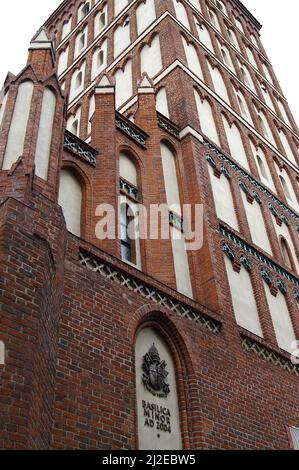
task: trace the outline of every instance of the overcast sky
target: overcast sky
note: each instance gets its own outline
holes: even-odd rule
[[[262,32],[262,40],[269,57],[273,65],[285,95],[298,123],[299,123],[299,108],[298,75],[299,70],[298,49],[299,35],[298,31],[299,3],[295,0],[284,0],[282,4],[281,0],[242,0],[246,6],[263,25]],[[18,73],[26,63],[28,45],[35,32],[61,2],[61,0],[18,0],[1,2],[1,18],[0,37],[1,51],[0,74],[0,90],[8,70],[14,73]]]

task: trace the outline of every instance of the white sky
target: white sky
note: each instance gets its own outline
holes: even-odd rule
[[[262,29],[262,41],[275,70],[283,91],[298,123],[299,123],[299,106],[298,77],[299,68],[298,61],[298,30],[299,2],[292,0],[268,0],[243,0],[243,2],[259,21],[264,25]],[[36,31],[61,2],[61,0],[18,0],[1,2],[1,18],[0,37],[1,51],[0,74],[0,90],[8,70],[16,74],[25,66],[27,57],[27,48],[30,40]]]

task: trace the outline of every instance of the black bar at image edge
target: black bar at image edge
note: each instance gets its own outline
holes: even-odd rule
[[[263,464],[287,465],[290,464],[298,465],[298,459],[299,455],[294,451],[184,451],[114,451],[110,450],[100,451],[8,451],[0,451],[0,464],[4,469],[3,464],[25,465],[28,464],[33,465],[37,464],[41,469],[43,464],[47,466],[59,464],[71,465],[71,468],[81,468],[85,470],[96,468],[107,468],[111,466],[136,469],[168,467],[178,465],[185,467],[197,467],[203,465],[216,465],[220,464],[222,468],[226,464],[239,469],[242,465]]]

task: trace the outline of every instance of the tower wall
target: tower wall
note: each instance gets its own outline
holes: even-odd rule
[[[113,0],[96,2],[64,1],[31,41],[27,67],[16,77],[9,74],[5,83],[0,118],[0,178],[1,320],[0,339],[5,345],[5,361],[1,368],[3,430],[0,446],[7,449],[133,449],[148,446],[153,432],[157,449],[168,445],[174,428],[179,435],[175,446],[190,449],[290,449],[289,430],[299,428],[299,411],[297,401],[299,367],[296,358],[296,341],[299,336],[298,303],[299,296],[298,257],[298,130],[261,41],[259,23],[239,1],[131,1],[115,15]],[[167,233],[181,232],[183,246],[196,221],[186,221],[183,205],[202,206],[202,219],[196,233],[203,239],[196,249],[180,253],[172,238],[141,238],[129,243],[127,221],[133,217],[137,234],[152,219],[138,212],[141,203],[149,213],[152,205],[165,204]],[[17,93],[26,79],[32,81],[33,91],[23,132],[16,132]],[[110,205],[115,236],[101,240],[102,204]],[[148,415],[148,405],[162,406],[170,421],[160,430],[161,418]],[[49,89],[55,98],[55,109],[46,120],[44,98]],[[122,157],[129,159],[131,172],[122,173]],[[5,156],[12,131],[18,140]],[[120,204],[127,204],[130,210],[124,222]],[[157,97],[161,89],[164,97],[162,115]],[[140,337],[149,342],[141,356]],[[65,71],[57,67],[64,51]],[[151,21],[145,22],[148,2]],[[169,205],[169,200],[178,202],[176,209]]]

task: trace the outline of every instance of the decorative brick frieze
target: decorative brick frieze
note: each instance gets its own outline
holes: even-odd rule
[[[146,133],[145,133],[131,122],[123,116],[117,112],[115,122],[116,123],[116,127],[122,132],[134,140],[140,145],[143,147],[147,146],[146,145],[146,141],[148,137]]]
[[[209,150],[213,151],[213,155],[219,157],[223,161],[229,165],[236,173],[242,176],[246,179],[253,185],[257,188],[270,199],[274,202],[290,216],[296,221],[299,221],[299,217],[298,214],[288,207],[273,194],[264,186],[243,169],[235,162],[228,157],[222,152],[221,152],[209,142],[205,140],[204,144]]]
[[[270,268],[296,286],[299,286],[299,278],[290,273],[280,266],[274,261],[269,258],[250,245],[232,232],[226,228],[220,225],[220,233],[233,242],[237,246],[243,249],[247,252],[253,256],[259,261],[263,263]]]
[[[66,130],[64,140],[64,149],[69,151],[86,162],[94,166],[96,165],[96,160],[98,152],[86,143],[73,134]]]
[[[252,352],[260,358],[274,365],[279,367],[288,372],[297,376],[299,376],[299,365],[294,364],[283,356],[260,344],[247,337],[242,337],[242,346],[246,352]]]
[[[214,333],[219,333],[221,328],[221,324],[215,320],[209,318],[197,311],[180,302],[177,301],[169,296],[145,283],[118,270],[108,263],[98,258],[94,255],[80,249],[80,264],[85,267],[118,284],[144,297],[147,301],[151,301],[162,307],[165,307],[180,317],[188,319],[200,325]]]
[[[165,130],[169,133],[175,137],[179,139],[180,135],[180,131],[178,127],[168,119],[164,116],[159,113],[157,113],[157,117],[159,126],[164,130]]]
[[[137,188],[122,178],[120,178],[120,190],[131,198],[132,198],[137,201],[139,200],[140,196],[140,194],[138,188]]]

